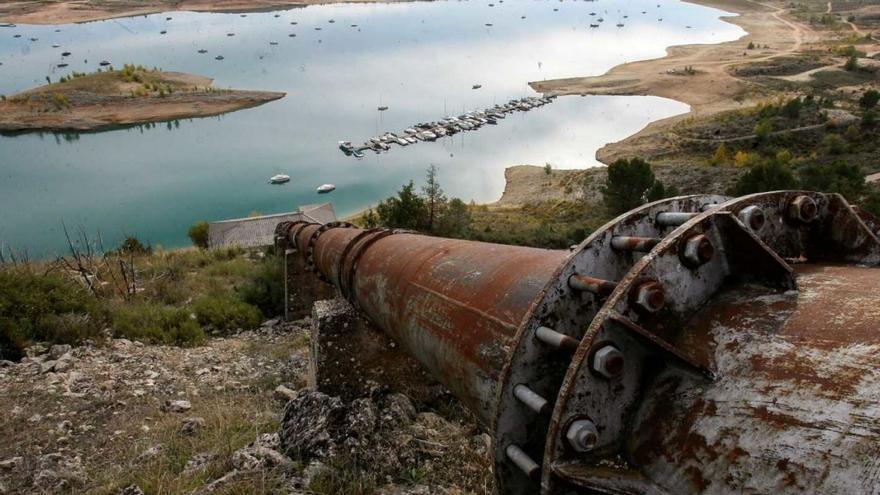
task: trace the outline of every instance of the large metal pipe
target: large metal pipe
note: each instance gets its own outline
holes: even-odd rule
[[[474,412],[484,425],[490,426],[494,415],[498,381],[514,337],[532,303],[568,255],[567,251],[541,249],[438,238],[410,233],[392,233],[388,231],[368,231],[353,227],[321,229],[319,224],[310,224],[296,232],[290,242],[298,248],[320,274],[335,285],[346,288],[348,297],[374,323],[399,344]]]
[[[843,199],[837,195],[784,191],[733,199],[707,195],[675,198],[645,205],[608,223],[571,251],[547,250],[440,238],[384,229],[364,230],[342,223],[326,224],[284,223],[275,232],[300,254],[307,265],[339,291],[469,407],[493,435],[496,479],[501,494],[766,492],[780,489],[779,480],[795,479],[793,486],[854,493],[880,482],[880,469],[874,460],[880,453],[880,409],[864,395],[880,387],[870,373],[880,367],[880,312],[863,308],[880,307],[880,294],[869,290],[880,283],[877,268],[835,269],[836,264],[880,265],[880,241]],[[856,421],[861,437],[840,437],[841,413],[829,405],[825,384],[861,381],[860,389],[836,387],[834,398]],[[759,368],[756,358],[769,345],[826,366],[818,375],[802,368],[799,358]],[[799,413],[786,416],[755,406],[744,416],[741,407],[754,401],[777,403]],[[722,341],[746,335],[742,349]],[[743,318],[742,305],[761,303]],[[796,271],[783,260],[801,260]],[[821,314],[821,330],[811,327]],[[729,476],[742,470],[754,476]]]

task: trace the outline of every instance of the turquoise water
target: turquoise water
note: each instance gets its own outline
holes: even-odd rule
[[[390,195],[409,179],[421,180],[429,163],[439,166],[441,183],[449,195],[482,202],[497,200],[503,189],[503,168],[524,163],[570,168],[598,165],[593,155],[603,144],[624,138],[654,120],[688,111],[683,103],[652,97],[562,97],[541,108],[512,115],[495,125],[430,143],[422,143],[359,159],[344,156],[336,147],[339,139],[360,143],[377,134],[534,94],[527,81],[603,73],[621,62],[664,56],[666,46],[687,43],[715,43],[740,37],[742,30],[719,20],[720,11],[670,0],[573,2],[494,0],[494,8],[486,1],[448,1],[378,4],[338,4],[248,15],[176,12],[73,25],[0,27],[0,94],[10,95],[73,71],[94,71],[100,61],[141,64],[213,77],[217,87],[285,91],[284,99],[222,116],[70,136],[39,134],[0,137],[0,245],[45,257],[65,250],[61,222],[101,234],[107,246],[125,235],[135,235],[145,241],[171,248],[188,244],[185,229],[197,219],[213,220],[293,210],[297,205],[332,200],[340,217]],[[284,186],[269,186],[266,179],[277,173],[288,173],[293,180]],[[318,197],[315,186],[334,182],[338,190]],[[64,51],[72,52],[65,69],[56,68]],[[587,27],[599,17],[605,18],[599,29]]]

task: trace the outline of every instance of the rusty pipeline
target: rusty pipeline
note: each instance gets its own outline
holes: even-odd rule
[[[685,196],[650,203],[614,219],[571,250],[550,250],[439,238],[403,231],[357,228],[347,224],[282,223],[276,236],[301,256],[307,266],[338,291],[460,399],[492,435],[496,480],[500,494],[801,492],[874,493],[880,484],[880,290],[880,243],[864,212],[857,211],[838,195],[799,191],[783,191],[733,198],[710,195]]]

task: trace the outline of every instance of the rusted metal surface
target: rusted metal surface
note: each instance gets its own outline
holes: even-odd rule
[[[698,195],[667,199],[649,204],[620,216],[597,230],[576,248],[564,266],[560,266],[530,310],[528,320],[520,327],[516,340],[516,349],[507,364],[499,393],[494,439],[496,478],[500,492],[508,494],[533,494],[540,487],[506,459],[504,451],[509,444],[516,444],[540,463],[543,456],[551,416],[535,414],[513,398],[513,389],[517,384],[524,383],[550,401],[555,402],[564,376],[572,361],[572,352],[554,347],[535,337],[539,327],[549,328],[579,343],[591,321],[624,276],[646,254],[640,251],[615,249],[613,238],[661,238],[673,228],[655,220],[662,213],[685,213],[688,218],[729,198],[713,195]],[[583,281],[597,290],[578,287],[578,280]]]
[[[554,251],[436,238],[385,229],[364,230],[345,225],[281,224],[276,232],[362,312],[466,404],[493,434],[496,478],[501,495],[593,493],[694,493],[767,492],[880,493],[880,250],[880,241],[861,215],[836,194],[782,191],[730,199],[718,196],[686,196],[648,204],[608,223],[571,251]]]
[[[498,378],[509,354],[511,340],[533,301],[555,271],[568,258],[568,252],[444,239],[415,234],[365,230],[349,227],[331,228],[309,225],[302,228],[292,241],[314,261],[314,267],[328,280],[342,287],[365,315],[414,357],[468,406],[487,426],[492,420]]]
[[[776,492],[781,493],[877,493],[880,488],[880,327],[880,298],[877,269],[847,266],[805,265],[796,268],[800,291],[780,291],[761,286],[743,286],[727,289],[691,319],[688,330],[703,334],[682,346],[706,345],[717,380],[710,383],[674,368],[665,369],[645,390],[647,396],[633,421],[634,431],[627,454],[650,478],[662,483],[663,488],[674,493]]]

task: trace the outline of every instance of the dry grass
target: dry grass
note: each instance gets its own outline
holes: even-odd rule
[[[277,432],[279,404],[269,399],[267,392],[257,387],[242,393],[231,393],[197,398],[192,401],[194,410],[205,420],[205,427],[191,437],[180,434],[182,415],[168,414],[156,419],[150,427],[151,431],[131,444],[123,444],[103,453],[105,463],[99,463],[91,474],[97,485],[85,492],[92,494],[113,494],[131,484],[138,484],[146,493],[180,494],[190,493],[211,480],[221,477],[230,470],[229,460],[234,452],[252,442],[261,433]],[[273,487],[278,487],[281,473],[265,472],[248,479],[248,493],[271,493]],[[186,462],[198,454],[208,454],[214,457],[200,469],[185,473]],[[156,457],[143,463],[137,463],[137,457],[155,445],[162,445],[163,449]]]

